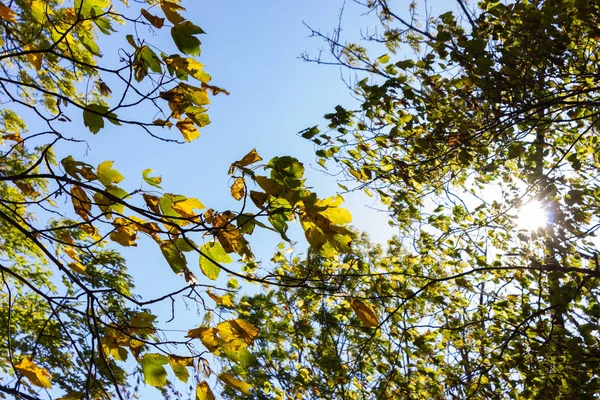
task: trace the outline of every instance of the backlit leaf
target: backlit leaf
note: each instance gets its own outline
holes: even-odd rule
[[[219,375],[219,379],[223,382],[230,387],[247,395],[251,395],[252,385],[245,382],[236,378],[230,373],[224,373]]]
[[[149,174],[155,171],[151,169],[145,169],[142,173],[144,181],[150,185],[159,188],[161,188],[160,183],[162,182],[162,178],[160,177],[150,177]]]
[[[209,290],[208,289],[207,294],[219,305],[221,305],[227,307],[234,307],[234,305],[232,301],[230,296],[226,294],[227,295],[220,296],[213,293]]]
[[[215,400],[214,394],[212,392],[210,388],[208,383],[205,381],[203,381],[198,384],[196,391],[196,400]]]
[[[167,372],[163,365],[169,363],[169,358],[160,354],[150,353],[152,354],[146,354],[142,357],[141,362],[144,380],[149,385],[157,387],[161,387],[165,385],[167,381]]]
[[[229,255],[225,251],[219,242],[210,242],[203,245],[201,249],[202,254],[200,256],[200,268],[205,276],[213,281],[218,278],[220,271],[220,267],[213,262],[220,264],[227,264],[233,261]]]
[[[186,337],[191,338],[195,338],[200,339],[204,346],[210,351],[214,353],[219,347],[218,331],[216,328],[206,327],[200,327],[193,329],[189,330]]]
[[[8,7],[2,3],[0,3],[0,18],[4,20],[10,22],[15,23],[17,22],[15,18],[16,14],[14,11],[13,11]]]
[[[189,379],[189,372],[187,367],[194,367],[194,359],[190,357],[182,357],[173,355],[169,355],[168,357],[170,365],[177,378],[186,383]]]
[[[120,182],[124,180],[123,175],[118,171],[112,168],[114,161],[105,161],[98,165],[97,170],[97,177],[100,182],[105,186],[109,186]]]
[[[183,217],[186,218],[192,218],[198,215],[194,210],[200,210],[206,207],[198,199],[194,198],[185,198],[181,200],[176,200],[172,205],[172,209]]]
[[[234,199],[239,200],[240,200],[244,197],[245,193],[245,182],[243,178],[237,178],[231,187],[231,194]]]
[[[28,379],[33,385],[44,388],[51,388],[51,376],[46,369],[40,367],[27,358],[25,358],[18,363],[14,365],[15,369],[22,375],[28,378]]]
[[[234,171],[236,166],[238,166],[245,167],[255,163],[262,160],[262,159],[257,152],[256,149],[252,149],[249,153],[245,155],[242,159],[231,164],[231,166],[229,170],[229,174],[233,174]]]
[[[187,261],[183,253],[177,248],[173,242],[167,240],[160,243],[160,248],[163,255],[167,261],[173,271],[178,274],[182,272],[187,268]]]
[[[354,311],[357,316],[361,321],[365,327],[370,328],[379,326],[379,322],[376,314],[371,307],[366,303],[359,299],[354,298],[350,302],[351,307]]]
[[[71,189],[72,201],[75,212],[84,220],[88,221],[91,214],[91,210],[92,206],[91,201],[85,192],[81,187],[73,185]]]
[[[197,128],[193,121],[189,118],[184,118],[186,119],[180,120],[176,123],[176,127],[180,130],[186,142],[190,142],[200,137],[200,133]]]

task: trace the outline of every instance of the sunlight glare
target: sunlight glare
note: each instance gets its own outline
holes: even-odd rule
[[[540,202],[535,200],[531,201],[519,208],[517,216],[517,225],[519,229],[522,229],[532,231],[539,229],[547,225],[548,221],[548,213]]]

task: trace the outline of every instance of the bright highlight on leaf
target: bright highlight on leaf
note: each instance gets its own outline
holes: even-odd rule
[[[51,375],[47,371],[47,370],[38,366],[29,359],[25,358],[15,365],[15,369],[22,375],[28,378],[28,379],[33,385],[44,388],[51,388]]]
[[[247,395],[251,395],[252,385],[245,382],[236,378],[232,374],[228,373],[224,373],[219,375],[219,379],[229,386],[236,390],[241,392]]]
[[[198,384],[196,391],[196,400],[215,400],[215,399],[214,395],[206,381],[203,381]]]

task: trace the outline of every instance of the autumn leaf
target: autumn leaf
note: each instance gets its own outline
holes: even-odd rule
[[[151,211],[157,214],[161,214],[161,210],[159,204],[160,199],[158,197],[147,194],[143,194],[143,198],[146,203],[146,204]]]
[[[198,199],[194,198],[185,198],[183,199],[174,201],[172,205],[172,209],[183,217],[186,218],[193,218],[199,215],[192,210],[196,210],[194,209],[200,210],[206,207]]]
[[[174,272],[178,274],[183,272],[187,267],[187,261],[184,255],[176,246],[173,242],[167,240],[160,243],[160,248],[163,255],[167,261],[169,265]]]
[[[227,307],[234,307],[234,303],[232,301],[230,296],[226,294],[227,295],[220,296],[213,293],[209,290],[207,290],[207,294],[219,305]]]
[[[13,11],[8,7],[2,3],[0,3],[0,18],[4,20],[10,22],[15,23],[17,22],[15,18],[16,14],[14,11]]]
[[[262,160],[262,159],[257,152],[256,149],[252,149],[250,152],[245,155],[242,159],[231,164],[229,171],[230,175],[234,173],[235,169],[237,166],[244,167],[248,166]]]
[[[189,118],[184,118],[186,119],[180,120],[176,123],[176,127],[180,130],[186,142],[190,142],[198,138],[200,134],[196,126],[193,121]]]
[[[137,233],[134,224],[122,218],[116,218],[113,223],[114,228],[109,236],[111,240],[122,245],[126,247],[131,246],[136,246]]]
[[[237,178],[231,187],[231,194],[233,198],[239,201],[240,200],[244,197],[245,193],[245,182],[243,178]]]
[[[27,53],[27,59],[32,65],[35,69],[39,71],[41,69],[43,60],[43,53],[36,53],[31,52]],[[27,51],[36,50],[28,46],[26,46],[25,49]]]
[[[39,367],[28,358],[25,358],[18,363],[14,365],[15,369],[22,375],[28,378],[28,379],[33,385],[44,388],[51,388],[52,385],[51,382],[52,377],[51,376],[46,369]]]
[[[177,12],[179,11],[184,11],[185,8],[175,3],[161,0],[160,4],[163,11],[166,17],[170,22],[174,24],[179,24],[186,20]]]
[[[354,298],[350,301],[350,305],[359,319],[360,319],[364,326],[368,328],[371,328],[379,326],[379,322],[376,314],[371,307],[366,303],[359,299]]]
[[[73,185],[71,188],[71,198],[74,209],[76,214],[86,221],[89,221],[91,213],[92,205],[91,201],[83,189],[79,186]]]
[[[194,359],[190,357],[182,357],[173,355],[169,355],[168,357],[170,365],[177,378],[186,383],[189,378],[189,372],[187,367],[194,367]]]
[[[185,54],[199,56],[200,54],[200,40],[194,35],[203,34],[204,32],[201,28],[189,21],[184,21],[171,28],[171,35],[175,44],[180,51]]]
[[[83,275],[87,275],[86,270],[87,269],[85,265],[84,265],[80,262],[72,262],[68,264],[68,267],[72,270],[78,273]]]
[[[200,339],[204,346],[211,352],[215,353],[219,347],[219,339],[217,335],[219,332],[216,328],[206,327],[200,327],[193,329],[189,330],[186,337],[191,338],[195,338]]]
[[[215,400],[214,394],[212,392],[207,382],[203,381],[198,384],[196,391],[196,400]]]
[[[155,28],[160,29],[163,27],[164,23],[164,19],[152,14],[145,9],[141,8],[141,14],[143,15],[145,19],[149,21]]]
[[[219,379],[223,382],[230,387],[247,395],[251,395],[252,385],[245,382],[236,378],[230,373],[223,373],[219,375]]]

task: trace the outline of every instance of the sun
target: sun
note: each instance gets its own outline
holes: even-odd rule
[[[533,231],[544,227],[548,224],[549,220],[548,212],[540,201],[533,200],[525,204],[518,209],[516,224],[519,229]]]

